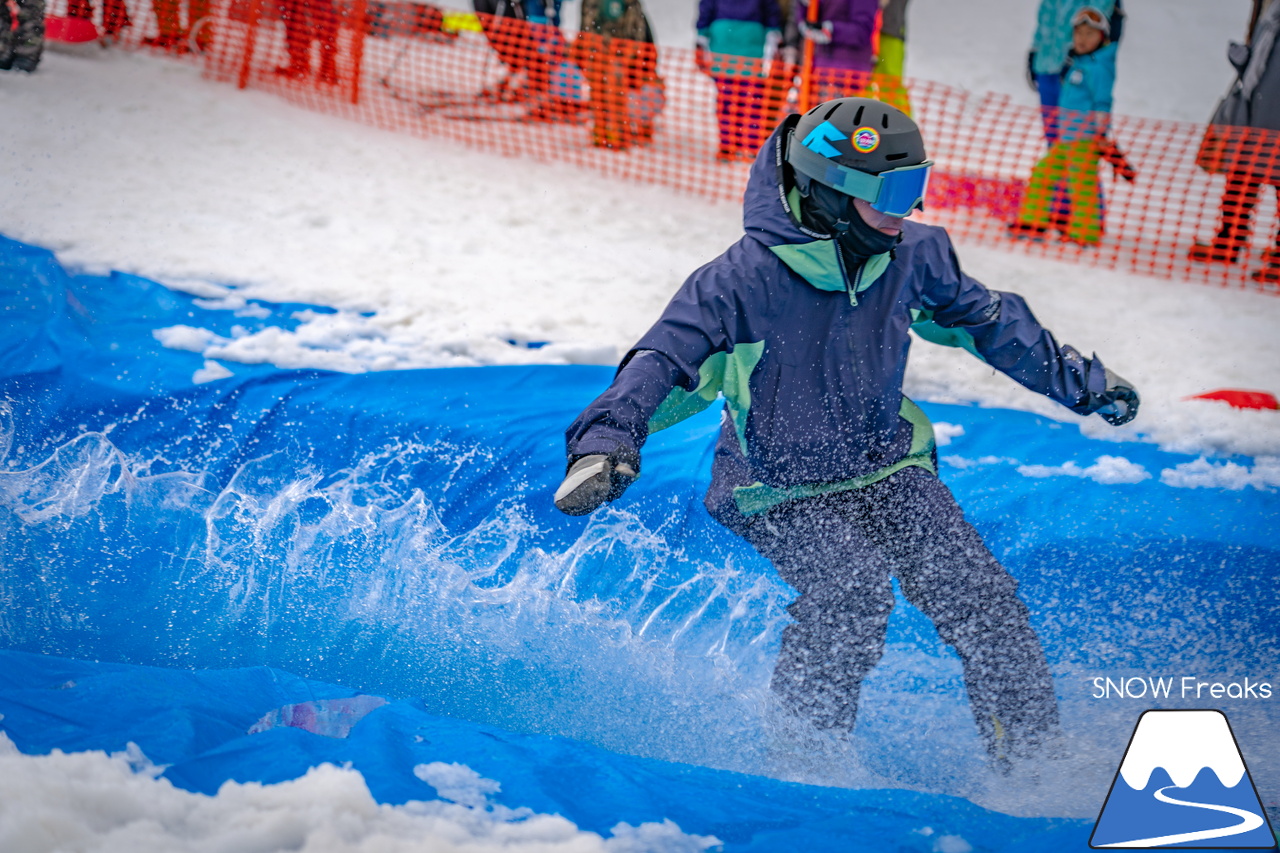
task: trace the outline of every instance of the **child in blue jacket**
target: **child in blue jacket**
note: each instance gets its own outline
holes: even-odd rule
[[[842,98],[783,120],[754,161],[744,199],[745,235],[726,252],[691,275],[655,324],[628,353],[610,386],[567,429],[568,471],[554,501],[564,513],[583,515],[618,497],[640,472],[640,452],[647,435],[709,406],[722,394],[727,400],[706,505],[717,520],[749,541],[798,592],[770,685],[786,708],[820,728],[847,732],[854,726],[861,682],[881,656],[892,599],[891,576],[960,656],[977,728],[998,762],[1032,753],[1057,726],[1057,710],[1049,669],[1014,580],[992,555],[938,477],[934,437],[926,415],[901,392],[912,328],[932,339],[963,345],[1023,385],[1083,415],[1098,412],[1117,425],[1135,416],[1139,399],[1131,386],[1100,363],[1053,339],[1018,295],[989,290],[962,271],[945,230],[904,220],[923,204],[930,166],[915,122],[894,107],[866,98]]]
[[[1009,227],[1013,236],[1040,238],[1056,225],[1066,240],[1084,246],[1096,245],[1104,233],[1103,210],[1096,162],[1105,153],[1112,162],[1121,157],[1107,139],[1115,78],[1116,45],[1109,41],[1109,20],[1098,8],[1084,7],[1073,18],[1073,46],[1063,72],[1056,125],[1058,135],[1043,158],[1034,167],[1019,209],[1018,220]],[[1117,163],[1117,170],[1129,181],[1134,177],[1127,163]],[[1060,192],[1065,200],[1055,201]]]

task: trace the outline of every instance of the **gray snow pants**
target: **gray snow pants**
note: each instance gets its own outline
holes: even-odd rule
[[[39,62],[43,47],[45,4],[44,0],[14,0],[17,10],[17,28],[13,28],[13,19],[8,0],[0,0],[0,70],[14,68],[24,71],[34,71]]]
[[[1017,594],[1017,581],[1001,566],[966,519],[947,486],[921,467],[909,467],[863,489],[790,502],[747,520],[742,533],[800,595],[787,609],[796,621],[784,630],[781,652],[770,684],[785,705],[823,729],[852,730],[862,681],[882,656],[889,616],[894,603],[890,577],[896,577],[906,599],[930,618],[944,641],[958,652],[975,721],[989,753],[998,758],[1028,755],[1057,724],[1057,707],[1050,673],[1040,642],[1030,625],[1028,610]]]

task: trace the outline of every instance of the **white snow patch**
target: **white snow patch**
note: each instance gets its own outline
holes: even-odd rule
[[[29,756],[21,754],[4,732],[0,734],[0,850],[45,853],[74,850],[80,853],[210,853],[295,850],[304,853],[412,853],[616,853],[696,853],[720,844],[714,837],[685,834],[671,820],[634,827],[620,822],[609,838],[582,830],[564,817],[486,804],[482,796],[476,805],[435,800],[413,801],[395,807],[376,803],[359,771],[325,764],[295,780],[274,784],[225,782],[214,796],[186,792],[162,778],[136,747],[110,755],[97,751]],[[443,765],[461,769],[448,771],[460,792],[465,789],[476,795],[496,784],[458,765]],[[463,772],[473,773],[467,790]]]
[[[489,797],[499,792],[501,787],[498,782],[485,778],[467,766],[455,763],[432,762],[415,766],[413,775],[435,788],[441,799],[476,808],[483,808],[488,802]]]
[[[972,845],[961,837],[956,835],[945,835],[937,839],[934,844],[933,849],[934,853],[972,853],[973,849]]]
[[[198,384],[202,384],[230,377],[234,375],[229,369],[216,361],[206,359],[202,368],[198,369],[193,373],[192,378],[193,383]]]
[[[183,325],[177,325],[153,330],[152,335],[161,345],[171,349],[201,353],[216,343],[226,342],[226,339],[207,329]]]
[[[938,422],[933,424],[936,445],[940,447],[947,446],[951,443],[952,439],[964,435],[964,427],[960,425],[943,422]]]
[[[1152,475],[1142,466],[1121,457],[1103,455],[1099,457],[1094,464],[1083,468],[1072,461],[1059,466],[1023,465],[1017,468],[1018,472],[1026,477],[1039,478],[1058,476],[1067,476],[1091,479],[1102,484],[1131,484],[1150,479]]]
[[[1177,465],[1173,468],[1162,470],[1159,481],[1167,485],[1180,488],[1217,488],[1237,491],[1249,487],[1260,489],[1272,489],[1280,487],[1280,457],[1260,457],[1254,460],[1254,466],[1241,465],[1234,462],[1215,463],[1203,458]]]
[[[1018,465],[1018,460],[1013,458],[988,455],[974,459],[953,455],[941,456],[941,461],[956,468],[965,469],[973,467],[993,465]]]

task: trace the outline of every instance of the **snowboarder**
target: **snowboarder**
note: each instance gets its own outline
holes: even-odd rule
[[[919,129],[907,115],[885,103],[865,98],[841,98],[784,119],[753,163],[744,199],[745,235],[723,254],[691,275],[657,321],[624,358],[611,385],[567,429],[567,476],[555,494],[555,505],[570,515],[586,514],[619,497],[641,472],[640,450],[649,433],[727,398],[706,506],[717,520],[749,541],[798,592],[770,685],[785,708],[821,729],[849,732],[854,726],[861,682],[881,657],[896,576],[908,601],[925,612],[961,658],[975,720],[989,752],[1000,762],[1032,753],[1057,724],[1057,708],[1048,666],[1013,577],[998,563],[938,478],[933,430],[923,412],[901,393],[912,327],[929,339],[967,346],[996,369],[1082,415],[1098,412],[1112,424],[1128,423],[1137,413],[1138,394],[1099,360],[1057,343],[1017,294],[990,290],[962,271],[945,229],[904,220],[924,203],[930,166]]]

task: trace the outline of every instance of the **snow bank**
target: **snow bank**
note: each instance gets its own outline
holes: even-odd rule
[[[487,799],[500,785],[461,765],[421,765],[419,776],[436,789],[441,799],[392,806],[375,803],[360,772],[327,764],[313,768],[301,778],[272,785],[227,782],[214,797],[186,792],[170,784],[136,747],[113,754],[95,751],[26,756],[0,731],[0,849],[28,853],[129,851],[133,853],[210,853],[291,850],[303,853],[421,853],[488,853],[492,851],[542,853],[696,853],[719,844],[713,837],[684,835],[674,823],[618,824],[609,838],[583,831],[563,817],[492,804]]]

